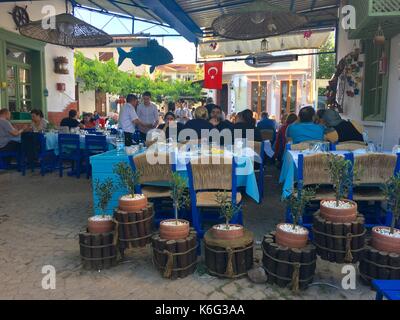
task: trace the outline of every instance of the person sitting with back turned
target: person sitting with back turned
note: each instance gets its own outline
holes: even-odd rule
[[[201,137],[202,130],[207,130],[209,131],[213,129],[213,127],[211,123],[209,123],[208,118],[209,118],[207,110],[205,107],[198,107],[195,111],[195,119],[189,120],[185,125],[183,129],[189,129],[194,130],[199,140],[203,137]]]
[[[179,122],[176,121],[175,114],[172,112],[167,112],[164,117],[164,123],[159,125],[158,128],[159,130],[163,130],[165,134],[166,139],[172,138],[175,141],[177,141],[177,138],[184,125]]]
[[[299,122],[292,124],[287,128],[286,133],[286,137],[292,140],[293,144],[297,144],[308,141],[324,141],[324,126],[314,123],[315,112],[314,108],[310,106],[306,106],[301,109],[299,113]]]
[[[356,141],[363,142],[364,140],[363,133],[364,129],[362,125],[360,125],[353,121],[347,121],[342,119],[340,115],[337,111],[330,109],[326,109],[322,115],[321,124],[326,126],[325,135],[325,139],[333,143],[341,142]]]
[[[252,138],[255,141],[261,142],[262,140],[261,134],[259,129],[255,126],[256,121],[253,117],[253,113],[251,110],[247,109],[243,111],[238,113],[236,118],[236,122],[234,125],[234,138],[237,138],[239,136],[244,139],[248,138]],[[253,132],[253,137],[247,136],[248,132]],[[238,135],[236,133],[238,129],[242,132]]]
[[[69,129],[78,127],[82,129],[84,128],[84,125],[80,123],[77,119],[78,117],[78,112],[75,110],[70,110],[69,112],[69,116],[61,120],[60,127],[68,127]]]
[[[269,114],[266,112],[262,112],[261,115],[261,120],[258,122],[257,127],[260,130],[269,130],[273,131],[273,138],[271,142],[272,146],[275,142],[276,137],[276,133],[277,125],[275,120],[269,119]]]
[[[133,144],[132,140],[136,125],[140,125],[147,128],[151,129],[154,125],[144,123],[140,120],[135,110],[139,103],[138,97],[133,94],[128,94],[126,99],[126,103],[121,109],[119,117],[118,127],[124,132],[125,142],[125,146],[130,146]]]
[[[279,161],[282,161],[283,155],[284,154],[287,142],[286,137],[286,131],[289,126],[297,121],[297,115],[293,113],[292,113],[288,115],[285,122],[278,131],[276,139],[275,148],[274,158]]]

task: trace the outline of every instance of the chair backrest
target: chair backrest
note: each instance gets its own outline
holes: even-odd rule
[[[80,136],[77,134],[59,134],[58,137],[58,141],[59,153],[61,154],[65,153],[69,153],[72,151],[80,151]]]
[[[86,151],[99,153],[108,151],[108,147],[107,143],[106,136],[102,135],[86,135],[85,138],[85,149]]]
[[[160,163],[154,164],[148,161],[146,153],[143,153],[134,157],[130,156],[130,163],[134,170],[138,170],[141,174],[140,178],[140,182],[143,183],[159,182],[170,181],[172,180],[172,155],[165,153],[160,153],[157,155],[158,159],[162,159],[166,162],[161,164]]]
[[[329,174],[329,168],[328,155],[324,153],[319,153],[305,156],[303,155],[299,155],[299,161],[298,165],[299,169],[299,178],[302,182],[303,186],[312,185],[332,185],[331,180]]]
[[[45,143],[45,138],[43,134],[42,133],[26,132],[21,134],[21,149],[23,157],[27,158],[28,162],[31,162],[37,159],[46,150]]]
[[[387,154],[371,153],[373,154],[358,155],[354,157],[354,169],[356,173],[356,176],[354,180],[354,184],[358,185],[365,184],[383,184],[387,182],[395,173],[398,160],[398,156],[393,154]]]
[[[213,156],[202,156],[194,160],[189,163],[191,173],[193,181],[193,187],[195,191],[204,190],[232,190],[234,172],[234,168],[233,164],[234,158],[229,157]]]
[[[264,129],[260,130],[260,132],[261,135],[262,141],[266,141],[267,140],[272,141],[274,138],[274,130],[270,129]]]
[[[361,149],[366,149],[367,147],[365,143],[364,142],[356,141],[347,141],[349,142],[344,142],[340,143],[335,146],[335,149],[339,151],[353,151]]]

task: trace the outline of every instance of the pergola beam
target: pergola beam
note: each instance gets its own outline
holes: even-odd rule
[[[165,22],[166,22],[179,33],[190,42],[196,43],[198,37],[202,35],[202,31],[197,24],[193,21],[189,15],[185,13],[179,5],[173,0],[153,0],[146,3],[147,7]]]

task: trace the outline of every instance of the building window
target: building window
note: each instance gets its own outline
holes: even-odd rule
[[[381,58],[386,54],[387,64],[389,60],[390,45],[390,41],[386,41],[385,46],[375,46],[372,40],[365,42],[364,46],[365,50],[365,79],[364,84],[363,107],[363,119],[366,121],[385,121],[386,115],[386,108],[388,88],[389,68],[386,66],[386,72],[382,72]]]
[[[99,52],[99,61],[101,61],[106,62],[113,59],[114,58],[113,53],[114,52]]]
[[[285,114],[294,113],[296,112],[297,105],[297,86],[298,82],[299,81],[296,80],[292,81],[281,81],[281,114]]]
[[[8,107],[11,112],[30,112],[32,105],[31,75],[31,56],[30,52],[26,52],[17,48],[7,47],[6,51],[7,75],[7,103]]]
[[[267,81],[257,81],[251,83],[251,107],[253,112],[257,112],[260,116],[261,112],[267,111],[267,95],[268,93],[267,86],[268,85]]]

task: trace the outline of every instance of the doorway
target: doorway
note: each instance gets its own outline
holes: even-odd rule
[[[103,116],[106,116],[106,93],[96,90],[95,93],[95,109],[98,113],[99,114]]]

